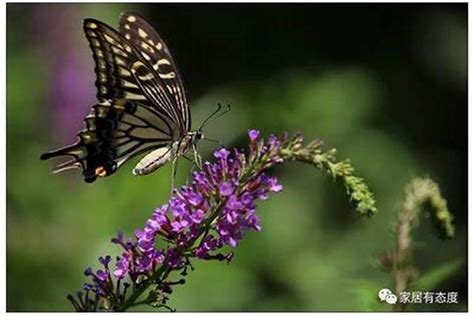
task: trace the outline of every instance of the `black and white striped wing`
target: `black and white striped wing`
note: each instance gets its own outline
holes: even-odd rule
[[[168,91],[167,84],[152,67],[133,44],[109,26],[97,20],[91,19],[85,19],[83,28],[90,45],[95,63],[97,98],[101,102],[113,99],[125,99],[137,102],[156,109],[160,114],[173,128],[172,138],[178,139],[184,135],[187,130],[181,121],[181,117],[177,112],[173,94]]]
[[[72,158],[54,168],[54,173],[75,168],[82,168],[85,182],[94,182],[97,178],[111,175],[125,162],[135,156],[159,148],[169,148],[171,127],[166,125],[154,109],[142,104],[121,99],[94,105],[84,121],[84,129],[78,133],[78,141],[74,144],[43,154],[40,159],[47,159],[60,156],[68,156]]]
[[[178,110],[179,118],[186,130],[190,130],[191,126],[191,120],[190,111],[186,97],[183,81],[172,57],[170,51],[165,43],[154,28],[148,24],[146,20],[138,14],[133,12],[125,12],[120,16],[119,29],[120,33],[135,46],[158,74],[165,84],[168,90],[173,96],[174,108]]]

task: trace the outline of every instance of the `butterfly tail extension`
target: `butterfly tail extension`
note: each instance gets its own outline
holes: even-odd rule
[[[42,160],[46,160],[57,157],[66,155],[70,155],[70,153],[69,153],[72,147],[76,146],[74,145],[70,146],[63,147],[55,150],[54,150],[44,153],[40,156],[41,161]]]
[[[75,160],[73,159],[72,159],[57,165],[53,168],[51,173],[54,174],[55,174],[72,169],[77,169],[81,168],[81,164]]]
[[[62,156],[73,156],[73,153],[78,144],[73,144],[75,145],[68,146],[55,150],[44,153],[40,156],[40,160],[46,160]],[[67,170],[81,168],[81,164],[75,159],[71,159],[67,161],[59,164],[52,168],[52,174],[56,174]]]
[[[43,160],[65,156],[70,156],[74,157],[53,167],[52,172],[54,174],[73,169],[82,169],[85,182],[89,183],[94,181],[99,177],[107,176],[115,171],[115,165],[99,160],[91,154],[88,158],[87,149],[84,145],[82,139],[80,141],[72,145],[42,154],[40,159]],[[86,157],[81,161],[81,157]]]

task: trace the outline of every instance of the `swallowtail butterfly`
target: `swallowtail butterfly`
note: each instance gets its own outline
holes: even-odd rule
[[[74,144],[41,155],[42,160],[60,156],[71,156],[71,159],[56,166],[52,171],[55,173],[74,168],[81,168],[86,182],[92,182],[99,178],[111,175],[128,160],[137,155],[147,153],[133,169],[133,174],[140,175],[149,174],[171,160],[175,163],[177,158],[185,154],[192,148],[194,152],[195,160],[200,163],[199,156],[196,151],[196,143],[204,137],[201,130],[191,131],[191,116],[182,80],[167,46],[155,30],[139,14],[127,12],[120,16],[119,31],[95,19],[84,19],[83,29],[92,51],[95,64],[97,95],[98,103],[93,105],[89,113],[84,120],[84,127],[78,134],[78,141]]]

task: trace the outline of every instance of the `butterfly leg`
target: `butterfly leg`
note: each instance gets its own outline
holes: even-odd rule
[[[181,156],[188,161],[192,163],[194,163],[194,161],[189,157],[185,155]]]
[[[195,167],[193,159],[192,159],[185,155],[181,156],[188,161],[191,162],[190,176],[191,174],[191,177],[194,170],[194,166]],[[186,185],[189,185],[190,177],[187,177],[186,181]]]
[[[177,174],[178,162],[178,157],[174,157],[176,158],[173,158],[172,165],[171,164],[172,169],[171,174],[171,189],[170,196],[173,192],[173,191],[175,184],[175,179]]]
[[[197,165],[199,169],[202,169],[202,161],[201,157],[198,152],[195,144],[193,144],[193,148],[195,164]]]

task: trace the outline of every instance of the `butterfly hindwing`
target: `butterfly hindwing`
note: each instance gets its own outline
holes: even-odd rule
[[[171,141],[170,135],[171,127],[165,124],[163,120],[156,120],[158,116],[147,107],[140,104],[124,100],[117,100],[112,103],[103,103],[94,105],[84,121],[84,129],[78,133],[78,141],[74,144],[42,155],[40,159],[47,159],[58,156],[72,156],[70,160],[57,166],[54,171],[58,172],[73,168],[82,168],[84,177],[86,182],[93,182],[99,177],[107,176],[113,173],[127,160],[139,154],[158,148],[167,146]]]

